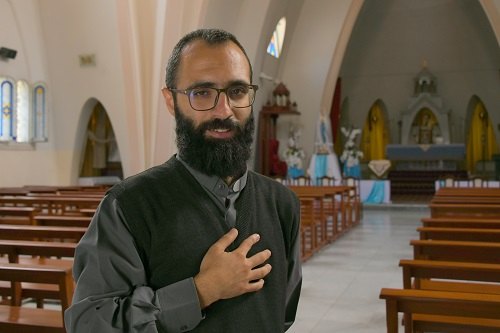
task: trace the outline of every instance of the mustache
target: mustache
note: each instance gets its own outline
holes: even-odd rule
[[[198,130],[201,134],[208,130],[221,129],[233,130],[237,130],[241,129],[239,124],[236,122],[228,118],[224,119],[219,119],[217,118],[203,123],[198,126]]]

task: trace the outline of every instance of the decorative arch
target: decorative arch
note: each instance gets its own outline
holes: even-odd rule
[[[360,147],[363,153],[365,161],[378,160],[386,159],[386,147],[390,140],[389,136],[387,112],[384,104],[382,100],[378,99],[373,104],[368,113],[363,127]]]
[[[84,130],[81,134],[83,138],[82,142],[79,169],[79,177],[117,176],[123,179],[123,173],[119,149],[111,122],[107,114],[105,107],[97,99],[90,99],[86,104],[85,109],[80,119],[85,123],[86,119],[86,126]]]
[[[475,173],[477,170],[477,165],[481,162],[485,163],[492,159],[492,155],[498,153],[498,146],[496,142],[495,133],[490,116],[484,104],[478,96],[472,96],[466,118],[468,124],[470,124],[467,130],[466,143],[466,168],[471,173]],[[482,170],[485,170],[484,164]]]
[[[72,177],[76,179],[83,177],[117,176],[123,179],[123,169],[120,156],[120,153],[111,121],[103,104],[97,98],[89,98],[85,103],[82,108],[78,122],[76,137],[74,161],[75,166],[72,170]],[[99,145],[97,149],[94,149],[96,143]],[[98,162],[93,159],[97,155]],[[95,134],[97,127],[99,133]]]

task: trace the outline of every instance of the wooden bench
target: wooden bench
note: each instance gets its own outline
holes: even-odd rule
[[[324,196],[321,194],[307,192],[303,193],[296,192],[301,205],[301,224],[304,220],[304,224],[308,227],[314,228],[313,232],[314,234],[314,245],[315,251],[324,246],[328,242],[327,229],[327,223],[324,208]]]
[[[447,241],[435,240],[411,240],[410,243],[414,250],[414,259],[434,260],[443,261],[478,262],[479,263],[500,263],[500,243],[484,242]]]
[[[474,197],[495,197],[500,198],[500,188],[469,188],[449,187],[440,188],[435,194],[434,197],[446,196],[465,197],[469,198]]]
[[[66,196],[50,195],[48,196],[0,196],[0,206],[19,207],[38,207],[43,212],[50,215],[80,214],[80,209],[85,208],[91,208],[95,209],[103,199],[98,197],[76,197]]]
[[[67,269],[71,270],[73,265],[73,258],[77,243],[65,242],[32,241],[18,240],[6,240],[0,239],[0,254],[7,254],[6,260],[0,259],[0,264],[13,263],[17,263],[33,265],[40,265],[55,266],[61,269]],[[37,305],[42,306],[44,299],[57,297],[57,290],[54,290],[53,286],[49,286],[40,284],[31,285],[23,291],[23,297],[32,297],[37,299]],[[4,295],[8,286],[0,284],[0,294]]]
[[[72,227],[50,226],[26,225],[0,225],[0,239],[21,240],[36,240],[40,239],[71,240],[78,242],[87,230],[87,227]]]
[[[428,227],[420,227],[416,229],[419,232],[421,240],[443,240],[466,241],[493,242],[500,242],[500,229],[470,228],[450,228]]]
[[[403,287],[406,289],[420,289],[446,291],[467,292],[496,294],[500,294],[500,264],[490,264],[467,262],[457,262],[426,260],[417,260],[401,259],[399,265],[403,271]]]
[[[480,229],[478,228],[495,229],[500,229],[500,218],[496,220],[495,219],[469,218],[448,217],[442,218],[432,218],[422,218],[421,221],[423,226],[426,227],[454,228],[473,228]]]
[[[66,333],[63,320],[64,312],[70,305],[73,293],[73,282],[70,270],[46,266],[30,266],[15,264],[2,264],[0,267],[0,281],[6,281],[12,284],[12,305],[0,305],[0,332],[44,333]],[[58,291],[58,298],[61,302],[61,310],[54,310],[24,307],[20,306],[20,283],[42,283],[54,285]]]
[[[353,223],[352,219],[348,219],[351,215],[348,210],[350,206],[348,193],[349,194],[350,187],[346,186],[289,186],[290,189],[296,193],[298,197],[305,196],[322,198],[323,202],[323,211],[327,232],[327,237],[329,241],[331,241],[337,238],[348,230]]]
[[[0,223],[7,224],[33,224],[34,218],[41,211],[37,208],[31,207],[0,207]]]
[[[388,333],[398,333],[398,313],[405,313],[410,316],[405,317],[406,332],[428,331],[451,332],[469,332],[482,333],[500,332],[500,295],[449,292],[407,289],[399,289],[381,288],[380,298],[386,300],[386,320]]]
[[[77,243],[71,242],[58,242],[36,241],[14,240],[6,240],[0,239],[0,253],[8,255],[8,259],[10,263],[18,263],[20,255],[47,257],[62,257],[73,258]]]
[[[300,225],[301,247],[301,257],[302,261],[304,261],[311,257],[315,252],[319,249],[317,243],[317,226],[314,213],[314,198],[299,197],[300,205],[300,212],[301,218]]]
[[[431,213],[431,217],[470,217],[487,219],[500,219],[500,204],[474,204],[452,203],[438,203],[430,203],[429,206]]]
[[[435,196],[431,199],[431,203],[440,204],[440,203],[444,204],[448,203],[453,204],[463,204],[467,205],[472,204],[489,204],[500,205],[500,197],[475,196]]]
[[[74,227],[88,227],[93,217],[85,216],[77,216],[55,215],[38,215],[34,217],[34,225],[49,226]]]

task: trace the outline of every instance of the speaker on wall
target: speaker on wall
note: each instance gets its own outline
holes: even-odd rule
[[[17,50],[6,48],[8,47],[1,47],[0,50],[0,58],[10,59],[14,59],[15,58],[17,54]]]

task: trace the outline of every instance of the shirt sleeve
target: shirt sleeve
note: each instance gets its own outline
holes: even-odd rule
[[[302,280],[302,273],[300,251],[300,205],[297,198],[293,209],[292,226],[291,245],[290,254],[288,260],[288,280],[286,293],[285,332],[291,327],[295,320],[300,295]]]
[[[202,314],[193,278],[188,278],[156,290],[149,287],[144,266],[137,251],[123,215],[114,197],[108,195],[102,201],[86,233],[78,245],[75,254],[73,273],[76,284],[72,305],[65,312],[65,325],[68,333],[95,333],[129,332],[154,333],[159,332],[157,325],[167,332],[183,332],[191,330],[197,326],[202,319]]]

